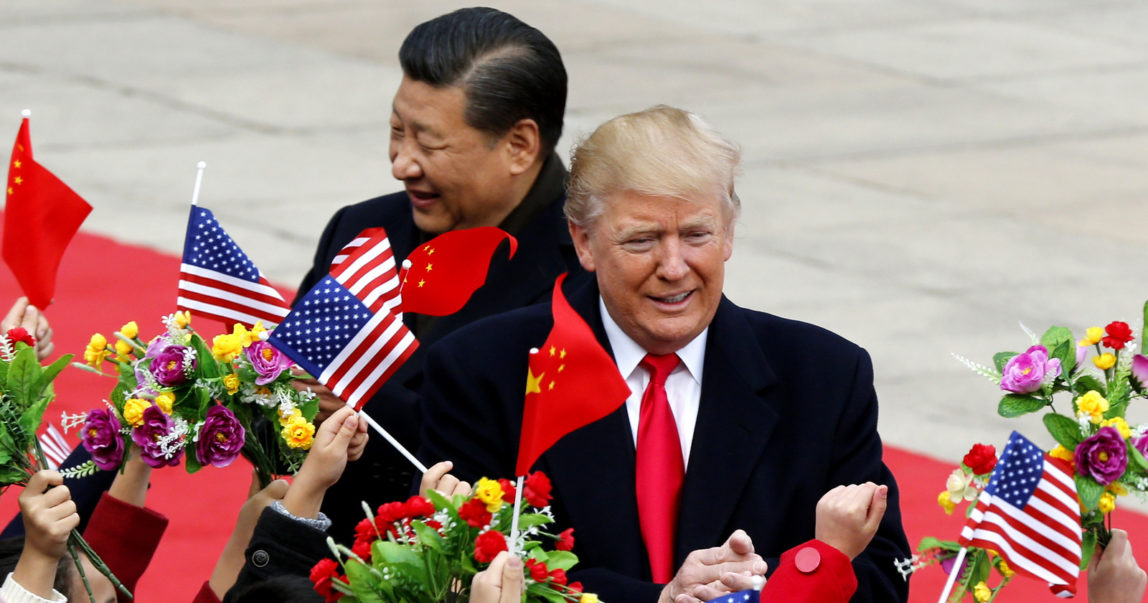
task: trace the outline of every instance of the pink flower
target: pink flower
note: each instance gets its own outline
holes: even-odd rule
[[[1148,388],[1148,357],[1142,354],[1135,354],[1132,360],[1131,369],[1132,376],[1139,381],[1141,387]]]
[[[1014,393],[1023,394],[1034,392],[1040,390],[1044,384],[1053,380],[1061,373],[1060,359],[1049,359],[1047,349],[1041,345],[1031,346],[1025,353],[1013,357],[1006,364],[1002,372],[1001,389]]]
[[[277,379],[281,373],[292,365],[292,361],[272,345],[264,341],[254,341],[244,352],[258,376],[254,382],[258,385],[265,385]]]

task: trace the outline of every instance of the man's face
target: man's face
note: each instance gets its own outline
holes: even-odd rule
[[[614,195],[604,200],[605,211],[587,228],[571,225],[571,231],[582,266],[595,274],[607,311],[624,332],[650,353],[661,354],[676,352],[704,330],[713,318],[721,298],[724,275],[724,263],[732,254],[732,219],[718,195],[688,200],[669,197],[655,197],[628,192]]]
[[[517,202],[511,189],[511,168],[505,139],[494,140],[491,136],[466,124],[464,117],[466,98],[463,89],[457,86],[437,88],[404,76],[393,103],[389,152],[394,177],[404,182],[405,189],[412,204],[415,223],[424,232],[437,234],[451,230],[481,226],[497,226]]]

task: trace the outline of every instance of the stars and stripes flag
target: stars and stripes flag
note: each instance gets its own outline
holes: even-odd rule
[[[210,210],[193,205],[190,212],[178,287],[177,308],[203,317],[242,323],[250,327],[260,320],[269,328],[279,324],[290,311],[290,307],[283,298],[270,284],[254,264],[218,223]]]
[[[709,601],[708,603],[760,603],[760,592],[756,590],[746,590],[732,593]]]
[[[400,293],[399,279],[394,255],[385,231],[381,226],[365,230],[342,248],[332,261],[330,275],[359,299],[374,313],[385,311],[392,312],[400,303]]]
[[[1048,582],[1053,593],[1060,597],[1072,596],[1075,592],[1082,549],[1081,523],[1078,499],[1072,472],[1065,462],[1051,457],[1030,441],[1014,431],[1011,436],[985,490],[980,494],[977,503],[960,535],[959,543],[964,547],[973,546],[997,551],[1015,572]]]

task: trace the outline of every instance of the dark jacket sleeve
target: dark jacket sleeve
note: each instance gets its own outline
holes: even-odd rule
[[[168,519],[159,513],[121,501],[105,493],[99,501],[84,533],[84,538],[107,565],[114,575],[132,592],[151,560],[168,524]],[[117,591],[118,600],[122,603],[132,599]]]
[[[285,516],[268,507],[260,516],[245,554],[245,563],[235,583],[223,599],[225,603],[234,600],[235,595],[248,586],[281,575],[309,576],[311,568],[321,559],[331,554],[326,545],[326,533]]]

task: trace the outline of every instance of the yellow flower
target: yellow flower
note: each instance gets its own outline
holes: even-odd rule
[[[95,368],[99,369],[102,362],[106,359],[109,354],[106,350],[95,350],[88,346],[84,353],[84,360],[86,364]]]
[[[222,382],[229,394],[236,394],[240,385],[240,380],[237,374],[229,373],[223,377]]]
[[[1086,335],[1080,342],[1082,346],[1094,345],[1098,344],[1102,339],[1104,335],[1104,329],[1100,327],[1091,327],[1086,330]]]
[[[155,404],[159,407],[161,411],[170,416],[172,412],[172,407],[175,400],[175,395],[171,392],[162,392],[157,394],[155,400]]]
[[[596,594],[590,593],[583,593],[580,598],[579,603],[599,603],[599,599]]]
[[[126,401],[123,410],[123,416],[125,421],[134,427],[142,426],[143,420],[142,414],[148,407],[153,406],[151,402],[147,400],[139,398],[131,398]]]
[[[88,349],[98,352],[104,351],[108,346],[108,338],[98,333],[92,334],[92,340],[88,342]]]
[[[267,332],[267,329],[263,326],[261,321],[257,321],[250,331],[251,338],[251,342],[259,341],[263,339],[263,334]],[[249,344],[245,344],[245,348],[249,346]]]
[[[176,325],[180,328],[186,328],[190,324],[191,320],[191,316],[189,311],[185,311],[181,312],[177,311],[173,314],[175,321]]]
[[[251,332],[248,331],[244,325],[237,323],[233,326],[232,336],[235,337],[241,347],[245,348],[250,346],[253,340]]]
[[[133,339],[137,337],[139,332],[138,326],[135,321],[131,321],[121,326],[120,332],[125,338]]]
[[[1109,426],[1114,427],[1120,433],[1122,438],[1127,439],[1131,437],[1131,432],[1129,427],[1124,418],[1118,417],[1114,417],[1110,419],[1100,422],[1100,427]]]
[[[1074,462],[1074,456],[1073,452],[1058,444],[1055,448],[1049,451],[1049,455],[1058,459],[1064,460],[1070,463]]]
[[[1077,416],[1091,415],[1091,421],[1098,424],[1101,421],[1103,413],[1109,411],[1109,402],[1097,392],[1095,390],[1091,390],[1077,399]]]
[[[1010,578],[1015,575],[1015,571],[1011,569],[1003,558],[1000,558],[999,561],[998,569],[1004,578]]]
[[[992,596],[992,592],[984,581],[981,581],[976,584],[974,588],[974,598],[979,603],[987,602]]]
[[[230,362],[236,358],[242,351],[242,346],[240,337],[234,334],[223,334],[215,337],[212,342],[212,354],[215,359],[221,362]],[[241,324],[236,327],[242,328]]]
[[[1107,370],[1116,364],[1116,357],[1111,353],[1105,353],[1093,358],[1093,362],[1098,369]]]
[[[485,478],[481,478],[474,488],[474,496],[485,504],[487,511],[493,513],[498,511],[501,507],[503,503],[502,499],[503,493],[501,486],[497,481]]]
[[[281,426],[285,426],[292,421],[297,418],[301,418],[302,416],[301,410],[297,408],[292,408],[291,411],[285,414],[281,413],[279,421]]]
[[[315,426],[304,418],[300,416],[298,417],[293,417],[289,423],[283,428],[281,435],[290,448],[308,450],[312,447]]]
[[[955,505],[948,491],[946,490],[940,492],[937,498],[938,504],[942,507],[946,514],[950,514],[951,515],[955,507]]]
[[[1122,496],[1128,494],[1128,490],[1124,486],[1118,482],[1112,482],[1107,486],[1106,490],[1112,493],[1117,496]]]
[[[1101,495],[1099,502],[1099,509],[1102,514],[1107,514],[1115,508],[1115,496],[1108,492],[1106,492]]]
[[[128,343],[122,340],[117,340],[114,347],[116,352],[122,359],[126,360],[127,355],[133,350],[132,346]]]

